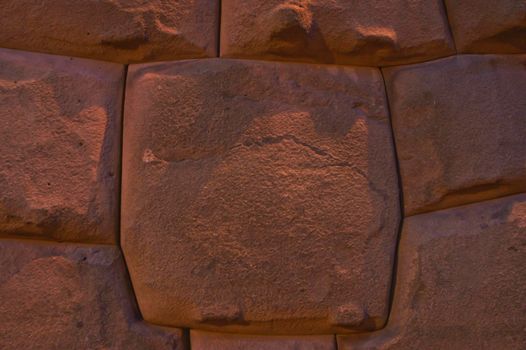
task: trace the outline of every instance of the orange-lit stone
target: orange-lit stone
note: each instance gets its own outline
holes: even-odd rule
[[[222,0],[221,34],[221,55],[225,57],[237,57],[362,65],[388,65],[417,62],[454,54],[454,47],[449,31],[442,1],[438,0],[413,1],[391,0],[378,0],[358,1],[336,0],[331,1],[317,0]]]
[[[385,69],[385,73],[404,193],[405,211],[407,215],[459,205],[526,191],[526,55],[464,55],[421,64]]]
[[[77,0],[40,1],[28,0],[5,0],[1,2],[2,14],[0,18],[0,46],[9,48],[99,59],[124,63],[132,62],[215,56],[217,51],[218,7],[219,0],[99,0],[95,1]]]
[[[526,338],[524,327],[526,323],[526,263],[526,195],[523,194],[415,216],[405,219],[400,243],[397,279],[392,312],[387,328],[367,335],[339,337],[338,349],[349,350],[376,349],[380,350],[443,349],[524,349]]]
[[[182,349],[181,331],[176,329],[169,330],[144,324],[139,318],[125,277],[126,273],[118,248],[108,246],[57,244],[39,242],[27,240],[1,240],[0,245],[0,307],[0,349],[5,350],[36,349],[149,349],[169,350]]]
[[[192,330],[191,333],[191,342],[192,350],[247,350],[245,349],[255,350],[336,350],[334,335],[290,336],[266,336],[227,334],[214,333]]]
[[[446,0],[449,18],[457,47],[459,52],[474,53],[526,53],[526,1],[522,0]]]
[[[309,334],[375,329],[383,325],[387,314],[393,257],[400,216],[396,171],[382,77],[377,69],[334,67],[220,59],[211,59],[131,67],[128,79],[123,154],[122,243],[141,310],[146,320],[158,324],[241,332]]]
[[[0,234],[33,236],[45,239],[115,243],[118,211],[117,198],[119,167],[120,116],[123,84],[123,67],[116,64],[0,49]]]

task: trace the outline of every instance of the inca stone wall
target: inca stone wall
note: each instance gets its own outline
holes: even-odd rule
[[[174,349],[183,350],[302,349],[526,349],[526,1],[522,0],[90,0],[0,0],[0,349]]]

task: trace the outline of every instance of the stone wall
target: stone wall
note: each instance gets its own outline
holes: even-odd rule
[[[526,349],[526,0],[68,0],[1,0],[0,31],[0,349],[320,349]]]

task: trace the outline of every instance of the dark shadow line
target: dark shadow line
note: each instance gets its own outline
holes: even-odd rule
[[[221,55],[221,29],[222,9],[222,0],[217,0],[218,2],[218,12],[216,41],[216,57],[220,57]]]
[[[455,49],[455,54],[458,54],[458,50],[457,48],[456,41],[452,27],[451,22],[449,18],[449,13],[448,11],[446,1],[448,0],[442,0],[443,9],[447,25],[451,39],[453,43],[454,51]]]

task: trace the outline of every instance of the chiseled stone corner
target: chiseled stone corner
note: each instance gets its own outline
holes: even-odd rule
[[[219,59],[208,59],[149,65],[132,66],[128,77],[123,153],[122,244],[141,311],[145,319],[152,323],[231,332],[277,334],[316,334],[372,330],[383,326],[387,315],[393,259],[400,218],[399,198],[393,146],[382,78],[378,69],[342,67]]]
[[[442,0],[405,1],[401,0],[377,0],[359,1],[337,0],[332,1],[310,0],[291,1],[287,0],[222,0],[221,36],[221,56],[277,60],[284,60],[377,66],[413,63],[450,55],[455,53]]]
[[[406,215],[410,215],[494,198],[526,191],[526,89],[526,55],[463,55],[421,64],[384,69],[391,110],[403,188]]]
[[[4,0],[2,4],[2,15],[0,19],[0,46],[9,48],[91,58],[124,63],[206,57],[216,57],[219,20],[219,0],[150,0],[146,1],[100,0],[96,1],[76,0],[59,0],[42,2],[31,0]]]
[[[398,268],[392,313],[387,328],[381,331],[359,336],[339,336],[338,341],[340,350],[393,349],[524,349],[526,342],[524,327],[526,320],[524,309],[526,302],[526,266],[523,261],[526,254],[526,194],[522,194],[405,218],[399,250]]]
[[[0,234],[30,236],[44,239],[106,243],[115,243],[118,213],[117,201],[120,155],[120,126],[124,68],[120,65],[111,63],[0,49]]]
[[[513,54],[520,53],[526,53],[526,1],[522,0],[445,0],[447,7],[449,19],[454,36],[458,52],[473,53]]]
[[[253,350],[336,350],[334,335],[286,336],[268,336],[229,334],[214,333],[192,330],[190,333],[192,350],[244,350],[248,349]]]
[[[125,349],[148,350],[183,350],[182,331],[147,325],[139,319],[134,303],[134,298],[126,277],[126,272],[120,252],[117,247],[106,245],[78,245],[26,240],[0,240],[0,330],[0,348],[4,350],[35,349]]]

